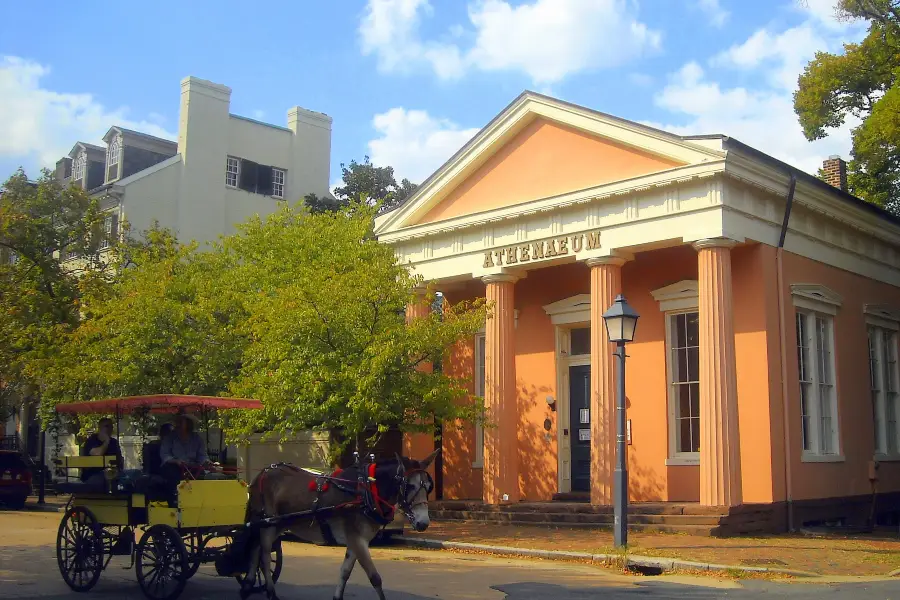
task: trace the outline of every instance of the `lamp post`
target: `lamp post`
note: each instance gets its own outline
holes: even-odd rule
[[[627,520],[628,482],[626,452],[625,352],[625,344],[633,340],[637,321],[639,317],[638,313],[628,304],[623,295],[619,294],[610,308],[602,315],[607,331],[609,341],[617,344],[615,354],[618,358],[616,409],[616,462],[614,476],[614,547],[623,547],[627,545]]]

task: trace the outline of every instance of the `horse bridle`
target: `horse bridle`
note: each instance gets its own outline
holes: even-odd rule
[[[418,468],[405,472],[402,462],[398,466],[397,473],[395,477],[399,490],[398,506],[412,525],[415,518],[413,512],[416,506],[423,504],[427,504],[427,498],[435,486],[430,474],[424,469]],[[417,501],[411,503],[410,498],[415,498],[419,491],[425,489],[425,499]],[[415,486],[410,483],[410,477],[417,473],[421,473],[420,482]]]

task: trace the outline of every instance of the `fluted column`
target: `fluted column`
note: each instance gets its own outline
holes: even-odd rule
[[[694,246],[698,253],[699,323],[700,451],[700,504],[707,506],[734,506],[742,504],[742,499],[734,337],[731,249],[736,242],[723,238],[696,241]]]
[[[486,504],[512,503],[519,501],[518,468],[518,445],[517,441],[518,415],[515,360],[514,317],[514,289],[516,277],[508,275],[495,275],[482,278],[486,284],[486,299],[492,307],[492,317],[487,319],[485,329],[485,400],[486,416],[491,426],[484,427],[483,499]]]
[[[586,263],[590,269],[591,297],[590,313],[591,339],[591,503],[595,505],[611,505],[613,501],[613,479],[615,460],[616,436],[615,413],[615,363],[602,315],[613,303],[616,296],[622,292],[621,268],[626,260],[611,256],[589,259]]]

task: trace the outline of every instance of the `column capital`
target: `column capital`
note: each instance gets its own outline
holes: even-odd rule
[[[521,278],[519,275],[508,273],[503,273],[499,274],[494,274],[482,276],[481,279],[485,284],[496,283],[515,283]]]
[[[628,262],[628,259],[624,257],[616,255],[609,255],[607,256],[593,257],[585,260],[585,264],[590,268],[597,266],[610,265],[617,266],[621,266]]]
[[[698,251],[708,248],[724,248],[729,249],[734,247],[739,243],[736,240],[725,237],[717,237],[713,238],[706,238],[694,241],[691,246]]]

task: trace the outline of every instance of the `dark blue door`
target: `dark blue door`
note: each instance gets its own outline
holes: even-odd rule
[[[591,443],[590,434],[591,426],[590,403],[590,366],[586,365],[569,367],[570,391],[569,389],[571,456],[571,491],[590,492],[590,477]]]

